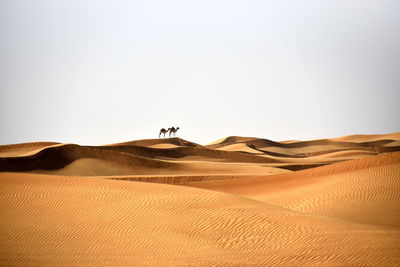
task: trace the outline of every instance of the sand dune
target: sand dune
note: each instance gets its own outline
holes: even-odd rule
[[[394,133],[378,135],[350,135],[337,138],[329,139],[331,140],[338,141],[357,142],[369,142],[374,141],[387,139],[390,140],[400,140],[400,132],[396,132]]]
[[[80,265],[195,266],[398,266],[400,258],[400,132],[384,135],[355,135],[338,138],[303,141],[296,140],[279,142],[260,138],[231,136],[204,146],[178,138],[140,140],[101,146],[85,146],[47,142],[30,143],[0,146],[0,265]]]
[[[317,168],[285,174],[270,176],[263,176],[225,181],[212,181],[200,183],[191,183],[195,187],[241,195],[249,197],[292,210],[338,218],[359,223],[400,228],[400,152],[348,161]]]
[[[299,213],[232,195],[177,186],[64,177],[48,177],[32,175],[1,174],[1,199],[2,249],[0,253],[1,265],[47,264],[61,264],[122,265],[129,264],[153,266],[158,265],[168,266],[185,265],[197,266],[226,265],[310,265],[314,264],[385,265],[398,263],[399,257],[400,239],[397,231],[357,224]]]
[[[181,139],[182,138],[177,138],[173,138],[153,139],[137,140],[126,142],[111,144],[107,145],[110,146],[133,145],[140,146],[147,146],[162,145],[169,144],[179,146],[200,147],[201,145]]]
[[[7,145],[1,145],[0,148],[0,157],[10,157],[21,156],[25,156],[37,153],[39,151],[47,147],[55,145],[57,145],[60,143],[52,142],[34,142],[30,143],[26,143]]]
[[[236,144],[230,144],[216,149],[219,150],[230,151],[243,152],[255,154],[259,155],[264,153],[262,152],[261,152],[250,146],[246,144],[240,143]]]

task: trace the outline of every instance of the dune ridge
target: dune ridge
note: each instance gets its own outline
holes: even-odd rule
[[[400,132],[393,132],[395,133],[377,135],[377,134],[364,135],[360,134],[354,135],[349,135],[336,138],[332,138],[331,140],[338,141],[346,141],[357,142],[374,141],[386,139],[393,140],[400,140]]]
[[[0,157],[9,157],[20,156],[24,156],[28,155],[32,153],[36,153],[37,151],[45,148],[51,146],[60,144],[61,143],[53,142],[32,142],[30,143],[11,144],[9,145],[0,145]]]
[[[153,139],[149,139],[137,140],[119,143],[109,144],[104,146],[124,146],[128,145],[145,146],[151,146],[161,144],[172,144],[178,146],[180,146],[201,147],[201,145],[176,137],[172,137],[174,138]]]

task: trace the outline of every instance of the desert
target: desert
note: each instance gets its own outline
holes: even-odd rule
[[[42,142],[0,145],[0,207],[1,239],[0,262],[1,266],[52,265],[110,265],[163,266],[398,266],[400,262],[400,132],[381,135],[354,135],[328,139],[277,141],[260,138],[232,136],[218,140],[208,145],[202,145],[176,137],[138,140],[99,146],[85,146],[69,143]]]
[[[316,1],[210,0],[196,1],[130,0],[108,1],[86,0],[0,0],[0,266],[194,266],[268,266],[275,267],[342,266],[400,267],[400,50],[400,1],[382,0]]]

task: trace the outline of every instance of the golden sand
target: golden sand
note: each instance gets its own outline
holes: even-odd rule
[[[141,140],[102,146],[84,146],[46,142],[0,146],[0,265],[113,265],[159,266],[400,266],[400,133],[384,135],[357,135],[331,139],[275,142],[271,140],[247,137],[229,137],[205,146],[177,138]]]

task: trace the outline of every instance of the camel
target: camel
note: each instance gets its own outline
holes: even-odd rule
[[[176,128],[176,129],[173,127],[169,129],[170,133],[169,131],[169,138],[171,135],[172,132],[174,137],[175,135],[175,134],[179,129],[179,127]]]
[[[165,138],[165,134],[170,131],[171,128],[167,128],[169,129],[167,130],[163,128],[160,130],[159,137],[160,138],[161,138],[161,134],[164,134],[164,138]]]

